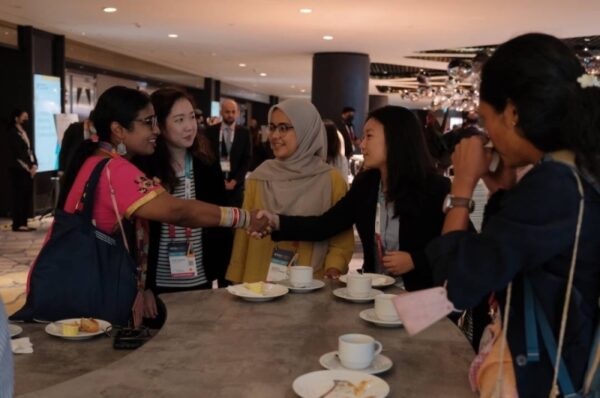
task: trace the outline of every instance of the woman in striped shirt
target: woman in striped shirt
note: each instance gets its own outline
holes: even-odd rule
[[[220,165],[215,156],[210,152],[210,145],[204,144],[205,136],[198,134],[193,102],[184,92],[173,88],[163,88],[153,93],[151,97],[161,134],[158,138],[156,151],[152,156],[141,161],[141,166],[147,174],[158,177],[164,186],[173,196],[183,199],[196,199],[222,206],[225,202],[225,193]],[[230,257],[232,240],[232,233],[229,229],[215,228],[192,228],[175,226],[167,223],[153,222],[150,226],[150,245],[148,255],[148,270],[146,288],[152,290],[156,296],[162,293],[211,288],[213,279],[217,278],[220,270],[224,270]],[[159,300],[155,323],[162,324],[164,317],[161,310],[161,304]]]

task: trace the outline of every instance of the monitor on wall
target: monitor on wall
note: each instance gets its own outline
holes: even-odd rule
[[[58,155],[60,148],[60,144],[55,122],[55,115],[61,113],[61,79],[58,77],[34,74],[34,127],[35,135],[34,139],[35,147],[35,152],[38,162],[38,172],[50,171],[58,169]]]

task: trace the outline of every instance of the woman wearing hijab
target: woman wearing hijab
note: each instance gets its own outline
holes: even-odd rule
[[[269,140],[276,159],[264,161],[249,177],[246,186],[243,209],[267,209],[273,212],[295,215],[319,215],[328,209],[346,194],[346,184],[339,172],[325,162],[326,154],[326,138],[325,129],[318,111],[309,101],[298,99],[290,99],[273,106],[269,112]],[[234,247],[226,278],[234,282],[252,282],[266,280],[274,250],[284,250],[298,255],[298,265],[312,265],[315,277],[337,277],[346,271],[353,252],[353,234],[351,229],[347,229],[326,240],[317,242],[293,241],[274,242],[269,238],[258,240],[252,239],[245,233],[235,233]]]

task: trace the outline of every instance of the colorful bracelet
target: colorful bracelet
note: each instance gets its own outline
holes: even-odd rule
[[[250,224],[250,218],[251,220],[250,212],[247,210],[234,207],[220,207],[221,216],[220,219],[219,226],[225,227],[240,228],[248,228]]]

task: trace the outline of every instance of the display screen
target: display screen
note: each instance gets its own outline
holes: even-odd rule
[[[35,147],[35,152],[38,162],[38,172],[50,171],[58,169],[58,155],[60,148],[60,144],[55,123],[55,114],[61,114],[61,81],[59,77],[40,75],[36,74],[34,77],[34,127],[35,135],[34,139]]]

